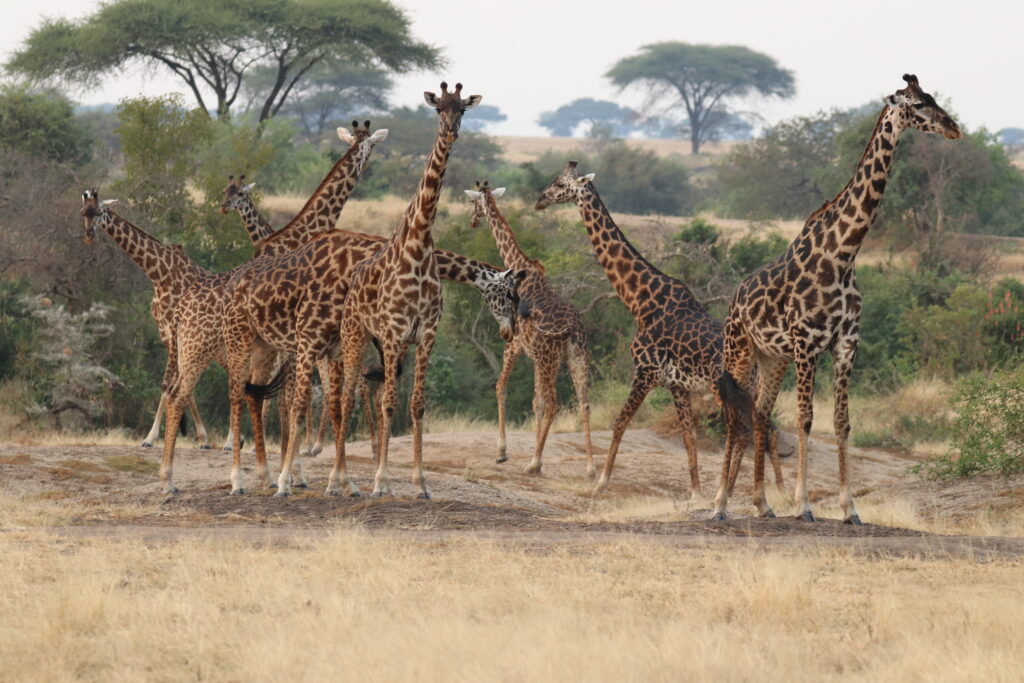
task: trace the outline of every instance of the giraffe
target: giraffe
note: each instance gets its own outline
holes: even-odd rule
[[[373,491],[374,497],[390,493],[387,463],[392,418],[397,404],[396,384],[398,363],[411,344],[416,344],[415,366],[410,406],[413,436],[413,484],[419,487],[419,498],[429,499],[422,463],[422,420],[425,406],[424,385],[429,358],[436,336],[442,305],[442,295],[437,259],[431,232],[447,162],[465,111],[480,104],[481,96],[461,97],[462,83],[457,83],[452,93],[442,81],[440,98],[433,92],[424,92],[425,103],[437,112],[439,120],[438,132],[416,193],[389,239],[377,254],[356,266],[342,316],[342,364],[345,372],[340,410],[340,428],[345,431],[352,408],[352,397],[359,360],[369,337],[382,352],[384,379],[380,392],[380,427],[378,464]],[[328,481],[327,494],[338,495],[340,482],[344,481],[351,495],[359,492],[345,470],[344,431],[337,439],[335,462]],[[279,495],[291,474],[283,467],[279,484]]]
[[[213,357],[227,363],[222,325],[228,285],[236,274],[265,256],[284,254],[334,227],[346,202],[374,147],[388,136],[387,128],[370,133],[370,121],[365,121],[362,128],[353,120],[353,132],[341,127],[336,130],[339,138],[349,144],[349,149],[333,166],[303,208],[282,230],[256,241],[257,256],[234,270],[214,276],[189,288],[176,315],[173,335],[178,372],[166,380],[165,387],[173,387],[176,402],[193,389],[183,390],[184,385],[193,387]],[[234,208],[242,213],[250,235],[264,232],[271,227],[256,211],[243,186],[232,179],[225,191],[220,210],[226,212]],[[257,451],[258,470],[265,471],[265,447],[262,426],[262,399],[258,396],[248,397],[250,409],[257,410],[259,416],[253,415],[254,444]],[[264,349],[253,365],[253,380],[259,382],[269,377],[280,360],[277,354]],[[161,476],[165,492],[175,493],[171,471],[175,444],[173,439],[165,439]],[[241,436],[234,431],[239,425],[232,423],[230,432],[233,444],[240,448]],[[282,448],[286,445],[289,436],[287,420],[282,420]],[[180,419],[180,405],[174,416],[168,413],[168,425]]]
[[[477,183],[475,189],[464,191],[473,201],[471,225],[474,229],[486,218],[505,266],[525,271],[527,275],[518,290],[520,300],[517,333],[505,347],[502,369],[496,386],[499,426],[497,463],[506,462],[506,387],[517,357],[524,352],[535,364],[534,408],[536,436],[535,453],[525,472],[537,474],[541,471],[543,450],[548,432],[558,410],[556,387],[557,372],[565,360],[579,401],[587,455],[587,477],[594,478],[594,468],[590,431],[589,378],[590,361],[586,337],[579,312],[553,289],[546,279],[543,265],[539,261],[529,258],[521,249],[508,222],[500,212],[495,200],[504,194],[504,188],[490,189],[487,183]]]
[[[848,410],[848,384],[858,344],[861,303],[853,266],[861,244],[878,213],[899,138],[909,127],[955,140],[963,136],[958,126],[927,92],[922,91],[915,75],[904,74],[905,87],[886,97],[884,106],[853,177],[837,196],[809,216],[802,230],[783,255],[746,278],[737,289],[732,300],[725,330],[723,371],[718,385],[733,390],[743,387],[756,401],[754,413],[755,480],[753,502],[762,518],[775,516],[763,494],[763,456],[766,426],[784,373],[791,362],[796,365],[799,440],[795,499],[798,519],[815,521],[807,493],[807,439],[812,423],[812,401],[817,358],[828,350],[833,356],[834,420],[839,466],[839,501],[846,524],[862,525],[848,485],[847,440],[850,428]],[[729,455],[727,451],[712,519],[725,519],[728,495]],[[731,434],[736,420],[726,419]],[[752,373],[757,367],[756,393]]]
[[[237,180],[233,175],[229,176],[229,183],[224,189],[220,212],[226,214],[232,211],[237,211],[242,219],[249,237],[256,246],[275,232],[269,221],[258,210],[249,194],[255,183],[242,184],[246,177],[243,173]],[[307,413],[307,422],[306,426],[308,439],[302,450],[303,455],[314,456],[321,452],[327,424],[330,414],[328,402],[324,401],[319,428],[315,434],[315,442],[311,423],[312,413]],[[323,358],[317,362],[317,368],[323,387],[327,386],[328,368],[327,359]],[[226,452],[230,451],[234,436],[229,432],[221,449]],[[359,137],[359,128],[354,121],[354,137]],[[266,422],[266,403],[264,407],[263,421]],[[282,413],[282,423],[287,419]]]
[[[111,210],[109,206],[119,201],[115,199],[100,200],[96,189],[86,189],[83,193],[83,207],[80,213],[84,222],[84,243],[91,244],[98,229],[102,229],[143,271],[150,280],[154,291],[151,306],[151,313],[157,325],[161,340],[168,352],[168,363],[165,368],[164,381],[175,371],[171,356],[173,312],[187,288],[197,282],[205,282],[212,277],[211,273],[192,261],[184,252],[180,245],[166,245]],[[196,427],[196,436],[201,448],[210,449],[207,432],[198,411],[193,394],[187,395],[187,403]],[[166,391],[162,391],[156,414],[151,429],[140,446],[150,448],[158,437],[167,400]]]
[[[569,161],[564,169],[541,194],[535,208],[541,210],[553,204],[575,202],[578,206],[597,257],[618,296],[636,321],[636,330],[630,348],[633,358],[634,374],[629,395],[614,424],[612,437],[603,471],[594,489],[595,495],[608,485],[621,439],[630,421],[650,391],[657,385],[664,386],[671,393],[687,450],[691,498],[698,498],[701,492],[694,424],[691,407],[691,394],[713,388],[721,370],[722,322],[710,315],[685,284],[661,272],[641,255],[617,226],[593,185],[594,174],[579,176],[576,161]],[[739,398],[736,393],[717,393],[718,401],[728,403]],[[776,467],[777,479],[781,487],[781,467]]]

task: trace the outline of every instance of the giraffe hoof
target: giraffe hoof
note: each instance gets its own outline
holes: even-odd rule
[[[203,444],[199,446],[200,451],[201,450],[212,450],[212,446],[209,444]]]
[[[230,495],[235,496],[240,495],[244,495],[245,493],[245,489],[243,488],[239,488],[235,489],[232,489],[229,494]]]
[[[759,514],[759,518],[776,518],[776,515],[773,510],[769,508]]]
[[[360,498],[362,493],[358,490],[354,490],[349,493],[349,497],[352,498]]]
[[[726,514],[723,510],[723,512],[716,512],[710,517],[710,521],[724,521],[728,518]]]
[[[153,443],[149,441],[145,441],[140,444],[141,449],[142,448],[151,448],[153,447]]]
[[[502,464],[508,460],[508,458],[506,454],[502,453],[497,457],[495,462],[498,464]]]
[[[524,469],[525,473],[533,475],[541,475],[541,465],[531,465]]]
[[[799,514],[794,518],[801,520],[809,522],[816,522],[817,520],[811,511],[807,510]]]
[[[842,523],[857,526],[865,526],[861,520],[858,515],[854,514],[844,519]]]
[[[420,493],[419,493],[417,497],[418,499],[425,500],[430,500],[431,496],[428,492],[424,491]]]
[[[308,489],[309,487],[307,482],[301,482],[301,483],[294,484],[295,488],[304,489]]]
[[[290,497],[292,493],[280,490],[279,491],[275,493],[274,497],[279,498],[283,498]]]

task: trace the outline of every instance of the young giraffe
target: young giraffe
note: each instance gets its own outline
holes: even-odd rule
[[[180,245],[166,245],[112,211],[109,207],[117,199],[99,200],[97,189],[83,191],[83,207],[81,211],[85,228],[84,241],[88,244],[92,242],[98,228],[108,233],[113,241],[139,266],[151,281],[154,291],[150,311],[157,324],[160,338],[168,352],[168,360],[164,376],[164,386],[174,371],[174,363],[172,359],[173,319],[174,310],[185,292],[192,284],[209,280],[213,275],[192,261],[184,252]],[[196,437],[202,449],[210,448],[206,429],[201,419],[192,393],[185,397],[196,427]],[[152,427],[141,446],[150,448],[158,437],[167,401],[167,392],[163,390]]]
[[[359,361],[369,337],[382,349],[384,380],[380,393],[380,430],[378,463],[373,492],[374,497],[390,492],[387,463],[392,418],[397,404],[396,380],[398,363],[411,344],[416,344],[414,383],[410,401],[413,437],[414,483],[420,490],[419,497],[429,499],[422,468],[422,420],[425,406],[424,385],[428,362],[436,336],[442,305],[442,292],[431,232],[447,162],[465,111],[480,104],[480,95],[461,98],[462,84],[458,82],[452,93],[442,81],[440,97],[431,92],[424,93],[426,103],[437,111],[439,119],[438,132],[420,184],[403,217],[379,253],[356,267],[342,317],[342,361],[345,373],[341,405],[341,429],[345,431],[352,408],[352,398]],[[344,433],[339,436],[334,466],[329,477],[327,493],[337,495],[342,480],[352,494],[358,491],[345,470]],[[289,472],[282,470],[282,484]]]
[[[589,379],[590,360],[585,333],[579,312],[553,289],[546,279],[543,265],[525,254],[517,242],[508,222],[500,212],[495,200],[503,195],[504,188],[491,189],[477,182],[476,189],[464,191],[473,201],[471,225],[475,229],[482,219],[486,218],[506,267],[523,270],[528,274],[518,289],[520,299],[518,325],[515,336],[505,347],[502,370],[496,386],[499,426],[497,463],[507,461],[505,409],[506,387],[517,357],[524,352],[535,363],[535,385],[533,405],[535,417],[536,441],[534,456],[525,472],[540,474],[544,446],[551,425],[559,408],[556,390],[557,374],[562,362],[566,361],[579,402],[587,455],[587,476],[593,479],[594,471],[590,430]]]
[[[763,493],[763,457],[765,430],[784,373],[790,362],[795,363],[798,395],[798,470],[795,497],[799,518],[814,522],[807,491],[807,439],[812,423],[812,401],[817,358],[826,351],[832,352],[835,401],[834,424],[838,450],[839,476],[839,501],[846,523],[861,525],[849,488],[847,460],[849,425],[847,388],[858,344],[861,301],[854,273],[854,261],[862,242],[877,215],[900,136],[910,127],[953,140],[963,136],[958,126],[929,94],[920,89],[916,76],[904,75],[907,86],[888,97],[852,179],[835,198],[813,213],[784,255],[748,277],[738,288],[732,301],[725,331],[724,366],[720,386],[753,388],[752,371],[757,368],[755,419],[755,479],[753,502],[762,517],[774,516]],[[727,451],[712,518],[725,519],[728,494],[729,455]],[[735,421],[731,416],[727,421],[731,435]]]
[[[259,259],[255,257],[246,264],[196,283],[186,291],[174,321],[172,334],[176,372],[165,379],[165,391],[172,388],[177,402],[190,393],[198,379],[211,360],[226,358],[222,316],[227,297],[227,287],[232,278]],[[357,179],[366,165],[374,147],[388,136],[386,128],[370,133],[370,121],[365,121],[362,128],[354,120],[351,134],[344,128],[337,128],[338,137],[349,144],[349,149],[333,166],[300,212],[280,231],[261,239],[256,243],[258,256],[287,253],[318,235],[334,228]],[[270,226],[255,210],[245,192],[239,192],[241,185],[233,180],[225,190],[221,211],[244,210],[250,234]],[[247,399],[260,416],[254,416],[254,439],[258,463],[265,463],[262,398],[253,396]],[[253,376],[244,378],[259,382],[268,380],[279,360],[277,354],[268,351],[259,355],[253,366]],[[176,438],[165,439],[161,476],[166,493],[176,492],[170,475]],[[235,431],[239,425],[231,424],[232,443],[240,447],[240,435]],[[282,422],[282,447],[288,441],[287,420]],[[175,416],[168,412],[168,425],[180,419],[180,406]]]
[[[614,424],[612,438],[602,474],[594,490],[598,493],[608,485],[621,439],[630,421],[650,391],[658,384],[667,388],[672,395],[688,456],[691,498],[700,496],[700,482],[694,424],[691,408],[691,394],[713,388],[721,370],[722,323],[710,315],[685,284],[662,273],[642,256],[619,229],[592,184],[593,174],[579,176],[576,162],[571,161],[542,193],[535,208],[541,210],[552,204],[574,202],[578,205],[596,255],[618,296],[633,316],[637,327],[630,349],[634,363],[634,376],[628,398]],[[717,393],[720,402],[730,403],[741,398],[737,393]],[[777,481],[781,488],[781,466],[776,466]]]

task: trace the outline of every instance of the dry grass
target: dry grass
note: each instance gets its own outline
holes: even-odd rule
[[[689,551],[628,538],[603,544],[539,546],[530,552],[483,539],[410,540],[413,536],[374,537],[350,526],[285,548],[209,540],[160,543],[92,538],[67,540],[36,531],[0,534],[5,570],[0,576],[0,655],[6,670],[37,680],[456,680],[760,680],[766,677],[808,682],[855,677],[880,681],[1017,679],[1024,658],[1024,641],[1019,636],[1021,563],[1004,561],[886,559],[869,561],[836,549],[765,553],[753,550]]]
[[[408,205],[408,198],[389,196],[373,200],[363,200],[349,199],[337,227],[343,229],[385,236],[389,235],[397,222]],[[283,226],[302,209],[309,197],[298,195],[266,195],[261,200],[262,207],[270,215],[272,224],[276,226]]]
[[[548,152],[567,154],[575,150],[596,150],[594,141],[582,138],[570,138],[515,136],[496,136],[495,140],[502,148],[502,158],[510,163],[519,164],[535,160]],[[631,148],[652,151],[659,156],[679,155],[687,158],[695,163],[707,164],[710,157],[723,155],[739,143],[733,142],[715,142],[702,144],[702,154],[694,157],[690,154],[691,149],[689,141],[678,139],[657,140],[651,139],[629,139],[624,142]]]

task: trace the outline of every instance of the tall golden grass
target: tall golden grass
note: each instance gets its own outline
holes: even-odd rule
[[[94,537],[57,537],[37,529],[0,534],[5,570],[0,573],[0,660],[11,679],[110,681],[165,680],[401,680],[508,681],[570,680],[745,681],[769,679],[816,681],[854,678],[874,681],[1017,680],[1024,658],[1019,616],[1024,608],[1020,561],[904,558],[871,560],[839,550],[776,551],[769,554],[752,549],[688,550],[628,537],[606,542],[517,545],[486,539],[372,535],[350,526],[319,535],[301,533],[285,546],[197,537],[163,542]]]

